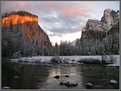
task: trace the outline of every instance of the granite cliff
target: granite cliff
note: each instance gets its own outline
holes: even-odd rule
[[[34,40],[35,41],[41,44],[41,43],[46,44],[46,43],[50,44],[50,41],[48,36],[38,24],[38,16],[34,15],[24,11],[19,11],[15,12],[15,11],[7,14],[4,14],[2,17],[2,30],[5,31],[9,30],[10,31],[16,31],[14,32],[18,31],[21,32],[22,35],[25,42],[26,43],[28,43]],[[7,35],[2,35],[5,36]]]
[[[2,47],[3,53],[3,54],[8,55],[4,52],[10,51],[11,56],[12,54],[13,53],[17,51],[22,51],[20,50],[25,51],[31,49],[33,45],[35,48],[35,44],[37,47],[43,45],[49,46],[47,45],[51,46],[51,43],[48,36],[44,31],[38,24],[38,16],[37,16],[25,11],[14,11],[12,12],[6,13],[2,15],[1,24],[2,22],[2,43],[3,49]],[[30,49],[27,49],[28,48]],[[8,54],[9,56],[9,53]]]
[[[79,45],[80,51],[81,49],[82,54],[91,55],[89,54],[95,55],[100,54],[98,55],[107,54],[119,54],[119,12],[114,10],[109,9],[105,9],[103,14],[103,18],[102,16],[101,20],[88,19],[88,20],[84,28],[82,28],[82,35],[80,39],[76,43],[78,47]]]

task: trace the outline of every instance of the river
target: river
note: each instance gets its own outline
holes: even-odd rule
[[[2,62],[2,87],[9,87],[12,89],[86,89],[86,83],[91,83],[95,86],[94,89],[118,89],[119,87],[119,82],[118,83],[117,85],[113,85],[109,84],[109,81],[112,79],[116,79],[114,80],[119,81],[119,73],[119,67],[115,67],[105,65],[97,64],[50,64],[45,63],[34,65],[30,64],[26,64],[10,62],[6,61],[8,62]],[[69,81],[72,80],[78,83],[79,84],[75,87],[66,87],[65,85],[61,85],[58,83],[65,81]],[[58,79],[54,78],[54,76],[56,76],[58,75],[61,77]]]

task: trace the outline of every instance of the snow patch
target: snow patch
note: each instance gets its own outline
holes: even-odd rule
[[[102,56],[100,55],[96,55],[94,56],[57,56],[61,59],[61,63],[70,63],[79,64],[79,61],[83,60],[84,62],[84,60],[87,61],[87,59],[90,63],[92,60],[100,61],[100,62],[105,60],[106,62],[108,59],[108,62],[110,58],[111,62],[113,62],[113,64],[109,64],[108,66],[120,66],[120,56],[118,55],[107,55],[107,56],[102,58]],[[47,63],[51,63],[51,59],[57,57],[55,56],[34,56],[30,57],[21,57],[17,59],[11,59],[12,62],[19,62],[32,63],[36,63],[34,62],[38,63],[40,62]]]

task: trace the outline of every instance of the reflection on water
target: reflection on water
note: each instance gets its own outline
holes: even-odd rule
[[[73,80],[78,83],[77,87],[70,88],[73,89],[83,89],[86,87],[86,83],[90,82],[96,86],[96,87],[101,88],[118,88],[119,84],[115,86],[110,85],[109,82],[112,79],[119,80],[119,68],[115,67],[111,67],[99,65],[81,65],[63,64],[43,64],[39,65],[23,64],[16,63],[4,62],[2,65],[2,87],[7,86],[11,88],[27,88],[32,89],[30,88],[45,89],[69,89],[69,88],[65,86],[61,86],[59,83],[63,81],[66,81]],[[55,79],[54,76],[56,76],[59,75],[60,77],[59,79]],[[70,77],[65,77],[67,75]]]
[[[10,63],[8,64],[4,63],[2,67],[3,67],[2,76],[3,77],[2,80],[3,86],[1,87],[5,86],[9,86],[11,88],[37,88],[37,84],[39,83],[41,84],[45,81],[48,76],[48,71],[47,69],[46,71],[47,67],[36,65],[37,66],[33,65],[27,65],[14,63]],[[20,78],[15,78],[15,76],[17,76]],[[8,70],[7,68],[8,66]]]
[[[61,86],[59,83],[63,81],[72,81],[72,80],[78,83],[78,86],[77,87],[73,87],[74,89],[77,88],[75,89],[80,88],[84,88],[82,85],[82,76],[80,75],[81,73],[80,66],[78,65],[75,66],[71,65],[57,65],[53,67],[49,70],[49,75],[47,79],[43,84],[43,87],[41,88],[46,89],[52,89],[50,88],[57,89],[65,89],[69,88],[65,86]],[[58,79],[56,79],[52,77],[56,76],[58,75],[61,77]],[[67,75],[70,77],[65,77]]]

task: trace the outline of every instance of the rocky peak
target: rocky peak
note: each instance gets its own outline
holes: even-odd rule
[[[104,12],[102,19],[100,21],[98,20],[89,19],[86,24],[86,26],[82,29],[82,33],[79,43],[78,41],[76,42],[77,46],[81,51],[83,55],[106,55],[117,54],[115,55],[119,54],[119,11],[115,11],[110,9],[105,9]]]
[[[28,16],[39,17],[26,11],[12,11],[7,13],[2,14],[2,18],[3,18],[13,15]]]
[[[105,23],[101,22],[98,20],[89,19],[86,24],[86,26],[81,30],[84,31],[108,31],[111,27],[112,26],[107,26]]]
[[[6,13],[2,15],[2,20],[1,18],[2,26],[2,30],[5,31],[9,31],[7,32],[11,31],[15,32],[18,31],[18,33],[21,33],[23,38],[25,42],[25,43],[29,43],[34,40],[35,41],[39,44],[46,44],[46,43],[50,44],[50,41],[48,36],[44,31],[38,24],[38,16],[37,16],[25,11],[15,11],[7,13]],[[3,36],[6,36],[6,34],[3,34]]]
[[[22,11],[15,11],[7,13],[6,13],[2,15],[2,20],[1,18],[2,23],[2,27],[5,27],[11,25],[9,24],[13,24],[14,25],[20,23],[18,24],[22,24],[28,22],[37,22],[38,24],[38,16],[28,13],[30,12]]]
[[[85,27],[81,30],[84,31],[88,31],[86,30],[91,31],[107,31],[111,29],[112,27],[112,26],[116,25],[119,21],[119,13],[113,10],[109,9],[105,9],[104,12],[104,14],[102,18],[101,17],[101,21],[97,20],[89,19],[88,20]]]
[[[116,25],[117,24],[119,19],[119,14],[117,10],[117,12],[113,10],[109,9],[105,9],[104,12],[102,19],[101,17],[101,22],[103,22],[108,25]]]

